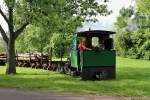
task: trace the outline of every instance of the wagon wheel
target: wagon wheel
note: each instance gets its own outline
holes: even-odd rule
[[[18,61],[18,66],[21,67],[22,67],[23,63],[20,61]]]
[[[36,64],[33,62],[31,63],[30,64],[31,68],[35,68]]]
[[[37,61],[35,67],[36,69],[41,67],[41,64],[38,62]]]
[[[68,66],[68,65],[65,64],[64,68],[63,66],[62,69],[63,74],[71,74],[71,70]]]
[[[48,64],[47,63],[43,63],[42,66],[43,69],[48,69]]]
[[[56,72],[57,70],[57,72],[61,72],[61,65],[59,64],[57,64]]]
[[[0,65],[3,66],[5,66],[5,62],[4,61],[0,61]]]
[[[52,64],[52,69],[53,71],[57,71],[58,65],[56,64]]]
[[[4,62],[3,60],[2,65],[5,66],[6,64],[5,60]]]
[[[53,68],[51,63],[48,63],[47,70],[52,70]]]
[[[22,65],[23,67],[27,67],[27,63],[24,61]]]
[[[26,67],[31,67],[29,62],[26,62],[27,66],[26,64]]]
[[[18,62],[17,61],[15,62],[16,66],[18,66]]]

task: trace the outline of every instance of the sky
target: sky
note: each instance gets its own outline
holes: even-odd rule
[[[113,30],[113,25],[116,19],[116,18],[119,14],[119,10],[123,7],[129,7],[130,5],[134,5],[134,0],[109,0],[108,4],[107,2],[108,6],[108,9],[112,10],[114,12],[110,15],[105,17],[98,16],[98,18],[97,16],[98,22],[94,23],[84,23],[82,28],[79,28],[78,31],[88,30],[89,28],[89,27],[93,30],[99,30],[97,29],[106,30]],[[7,25],[2,17],[0,15],[0,23],[5,30],[7,30]],[[2,0],[0,0],[0,5],[2,5]],[[98,2],[102,0],[97,0]]]
[[[6,23],[0,14],[0,23],[5,30],[5,31],[9,30],[7,28],[7,24]],[[3,8],[5,7],[1,5],[3,5],[3,0],[0,0],[0,7]]]
[[[109,15],[104,17],[100,16],[98,18],[98,22],[94,23],[84,23],[83,27],[78,29],[78,31],[88,30],[89,28],[89,27],[93,30],[97,30],[99,29],[104,30],[108,30],[112,31],[113,29],[113,25],[116,20],[116,18],[119,14],[119,10],[123,7],[129,7],[130,5],[134,6],[135,4],[134,0],[109,0],[108,4],[107,2],[108,6],[108,9],[112,10],[114,12]],[[102,0],[98,0],[96,1],[100,1]]]

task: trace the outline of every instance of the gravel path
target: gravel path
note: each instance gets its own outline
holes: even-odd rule
[[[0,100],[132,100],[130,97],[130,99],[126,97],[122,97],[102,96],[84,95],[69,93],[62,93],[50,92],[38,90],[34,90],[18,89],[12,89],[4,88],[0,88]],[[137,99],[132,99],[135,100]],[[139,98],[138,100],[140,100]]]

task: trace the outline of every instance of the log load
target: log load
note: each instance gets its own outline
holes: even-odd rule
[[[21,67],[26,67],[39,68],[43,69],[56,71],[56,70],[58,71],[62,69],[63,68],[58,67],[61,66],[59,65],[64,66],[66,62],[62,61],[64,62],[60,61],[50,61],[49,58],[50,58],[48,54],[34,53],[17,53],[16,56],[16,66]],[[0,53],[0,66],[5,66],[7,59],[7,54],[5,53]]]
[[[0,66],[4,66],[6,62],[7,57],[5,53],[0,53]]]
[[[47,58],[49,58],[47,54],[35,53],[23,53],[25,54],[19,53],[21,54],[17,54],[16,57],[16,61],[18,62],[18,66],[22,66],[24,67],[27,66],[25,67],[39,68],[47,67],[49,64],[49,59]]]

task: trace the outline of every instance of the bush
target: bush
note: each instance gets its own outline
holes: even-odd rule
[[[117,55],[127,57],[138,59],[143,59],[150,60],[150,31],[147,29],[143,30],[139,30],[136,32],[131,32],[117,33],[115,37],[115,47],[117,51]]]

